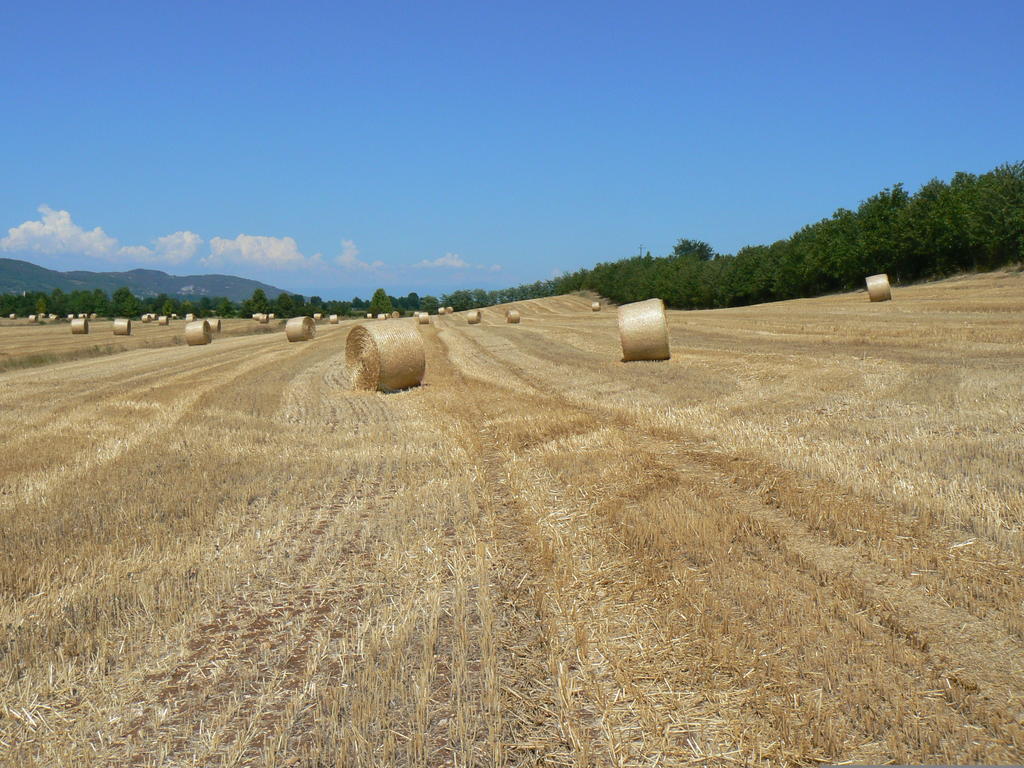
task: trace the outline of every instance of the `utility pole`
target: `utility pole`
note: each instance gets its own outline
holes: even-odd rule
[[[638,254],[642,259],[643,255],[643,246],[642,243],[639,247],[639,252]]]

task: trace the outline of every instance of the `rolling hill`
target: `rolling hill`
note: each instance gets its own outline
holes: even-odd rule
[[[250,297],[255,289],[262,288],[269,298],[276,298],[284,290],[255,280],[219,274],[176,276],[158,270],[138,269],[123,272],[61,271],[52,270],[18,259],[0,258],[0,293],[31,291],[51,291],[58,288],[63,291],[100,289],[109,294],[123,286],[130,288],[137,296],[144,297],[166,294],[170,296],[225,297],[233,301],[240,301]]]

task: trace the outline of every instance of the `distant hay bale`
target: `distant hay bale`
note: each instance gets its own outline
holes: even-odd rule
[[[72,334],[89,334],[89,322],[88,318],[73,318],[71,321],[71,330]]]
[[[366,319],[373,319],[373,315],[372,313],[368,313],[365,315]]]
[[[469,310],[466,315],[468,324],[479,324],[481,321],[481,312],[478,310]]]
[[[267,316],[268,320],[272,320],[276,319],[276,317],[275,313],[269,313]]]
[[[179,319],[179,315],[176,313],[171,313],[170,317],[175,320]],[[186,315],[186,320],[187,322],[190,318]],[[195,319],[193,318],[195,317],[191,318],[191,319]]]
[[[322,313],[314,313],[311,318],[315,321],[320,321],[323,317]]]
[[[391,313],[391,317],[396,319],[401,317],[401,312],[400,312],[396,310]]]
[[[86,313],[79,313],[77,316],[77,318],[82,319],[87,319],[88,317]]]
[[[520,312],[514,309],[506,310],[506,322],[512,324],[516,324],[520,323],[521,317]]]
[[[113,335],[124,336],[130,336],[132,331],[132,321],[128,318],[115,318],[113,325]]]
[[[376,317],[377,320],[384,320],[389,319],[389,315],[384,313],[379,313]]]
[[[425,370],[425,353],[422,338],[416,328],[410,323],[357,324],[349,333],[346,342],[346,362],[350,372],[354,388],[390,392],[417,386],[422,382]]]
[[[430,317],[428,313],[424,312],[420,312],[417,316],[417,320],[418,324],[430,324]]]
[[[47,319],[54,320],[58,319],[58,316],[55,314],[49,314]]]
[[[187,313],[184,318],[185,322],[192,322],[196,320],[196,317],[194,313]]]
[[[73,314],[68,314],[65,318],[69,321],[71,321],[75,319],[75,315]]]
[[[210,327],[211,333],[221,333],[221,318],[208,318],[207,321]]]
[[[9,319],[13,320],[17,318],[17,317],[16,313],[10,313],[8,317]]]
[[[292,342],[307,341],[315,337],[316,331],[316,324],[313,318],[308,316],[300,316],[291,318],[287,321],[285,329],[287,341]]]
[[[336,314],[333,314],[329,315],[328,320],[329,324],[338,324],[339,322],[339,316]]]
[[[448,314],[453,314],[454,310],[452,306],[448,306],[446,307],[445,308],[445,313]]]
[[[624,361],[657,360],[666,360],[670,358],[668,332],[663,300],[657,298],[623,305],[618,308],[618,325]]]
[[[591,303],[591,309],[593,312],[597,312],[601,311],[601,305],[599,301],[595,301]]]
[[[888,275],[883,273],[870,276],[866,278],[866,284],[870,302],[879,302],[891,300],[891,288]]]
[[[89,315],[89,319],[94,320],[98,318],[98,314],[96,313],[92,313],[90,314]]]
[[[165,315],[162,315],[157,318],[158,325],[166,326],[169,325],[170,317]]]
[[[31,323],[37,323],[38,319],[37,315],[33,314],[28,316],[28,322]]]
[[[188,323],[185,327],[185,338],[188,345],[191,346],[205,345],[211,343],[212,337],[208,321],[204,319],[199,319]]]
[[[258,322],[261,324],[268,324],[271,318],[270,314],[263,313],[258,316]]]

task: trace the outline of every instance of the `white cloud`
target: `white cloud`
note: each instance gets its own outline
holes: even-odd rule
[[[227,263],[245,264],[287,269],[302,268],[322,265],[322,257],[320,253],[309,257],[304,256],[298,248],[296,241],[290,237],[281,238],[240,234],[234,239],[215,237],[210,239],[211,253],[200,262],[205,266],[217,266]]]
[[[74,223],[69,212],[64,210],[56,211],[44,204],[37,209],[42,215],[41,219],[36,221],[27,221],[16,227],[10,228],[7,236],[0,240],[0,251],[31,251],[46,254],[64,254],[71,253],[103,258],[109,258],[114,252],[117,246],[117,240],[109,236],[99,227],[86,231]]]
[[[341,241],[342,251],[336,259],[336,263],[344,269],[360,271],[375,271],[384,267],[384,263],[378,259],[370,262],[358,259],[359,250],[354,241],[347,239]]]
[[[494,271],[499,271],[503,268],[499,264],[494,264],[487,266],[468,262],[458,254],[449,252],[442,256],[432,260],[423,260],[415,264],[414,267],[425,268],[443,268],[466,269],[472,269]]]
[[[180,231],[172,234],[157,238],[153,241],[153,247],[141,246],[125,246],[118,249],[117,255],[124,258],[139,261],[168,264],[180,264],[193,258],[196,254],[203,241],[201,237],[195,233],[188,231]]]

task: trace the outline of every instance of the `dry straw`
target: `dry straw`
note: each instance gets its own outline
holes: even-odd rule
[[[55,314],[49,314],[48,317],[50,320],[54,320],[58,319],[58,316]]]
[[[445,308],[445,313],[448,314],[453,314],[454,310],[452,306],[448,306],[446,307]]]
[[[221,333],[221,318],[208,318],[207,321],[210,327],[211,333]]]
[[[165,315],[162,315],[157,318],[158,325],[166,326],[169,325],[170,317]]]
[[[521,317],[520,312],[514,309],[506,310],[506,322],[512,324],[516,324],[520,323]]]
[[[272,320],[276,319],[276,317],[275,313],[269,313],[267,316],[268,320]]]
[[[422,338],[413,324],[402,322],[388,322],[379,324],[357,325],[349,332],[346,343],[346,362],[355,388],[390,392],[417,386],[422,382],[425,370],[425,353]]]
[[[9,315],[9,319],[13,320],[17,318],[17,317],[16,313],[10,313]]]
[[[187,313],[185,316],[184,320],[187,322],[192,322],[196,320],[195,314],[193,313]]]
[[[173,313],[170,315],[171,319],[177,320],[178,318],[179,320],[179,316],[177,313]],[[188,317],[186,317],[186,320],[188,320]]]
[[[75,315],[73,314],[69,314],[65,317],[68,321],[72,321],[75,319]]]
[[[379,313],[381,314],[377,314],[376,319],[379,320],[384,320],[389,318],[388,314],[383,313]]]
[[[666,360],[670,358],[668,332],[663,300],[657,298],[623,305],[618,308],[618,324],[624,361],[653,360]]]
[[[367,313],[365,317],[367,318],[365,319],[371,319],[373,318],[373,314],[371,313]]]
[[[211,343],[212,337],[208,321],[204,319],[200,319],[188,323],[185,327],[185,338],[188,345],[191,346],[205,345]]]
[[[870,302],[879,302],[891,300],[891,288],[887,274],[884,273],[870,276],[866,278],[866,284]]]
[[[418,324],[430,324],[430,317],[428,313],[424,312],[420,312],[417,316],[417,320]]]
[[[329,314],[328,322],[331,324],[338,324],[339,322],[339,316],[336,314],[331,314],[330,316]]]
[[[291,318],[287,321],[285,329],[287,341],[292,342],[307,341],[313,338],[316,333],[316,324],[313,318],[308,316],[300,316]]]
[[[271,316],[265,313],[261,313],[258,318],[258,322],[262,324],[268,324]]]
[[[98,314],[96,313],[92,313],[90,314],[89,315],[89,319],[94,320],[98,318]]]
[[[29,323],[37,323],[38,319],[37,315],[32,314],[34,315],[29,315],[28,318]]]
[[[391,318],[396,319],[401,317],[401,312],[400,312],[396,310],[391,313]]]
[[[321,314],[323,313],[314,313],[312,316],[313,320],[318,321],[322,320],[323,315]]]
[[[601,306],[600,302],[596,301],[595,301],[591,303],[591,309],[593,312],[597,312],[601,311]]]
[[[128,318],[115,318],[113,325],[113,335],[123,336],[127,336],[131,335],[132,327],[132,321]]]
[[[467,320],[468,324],[479,324],[481,321],[481,314],[479,310],[471,310],[467,312]]]
[[[71,321],[71,330],[72,334],[89,334],[89,320],[86,318],[73,318]]]

